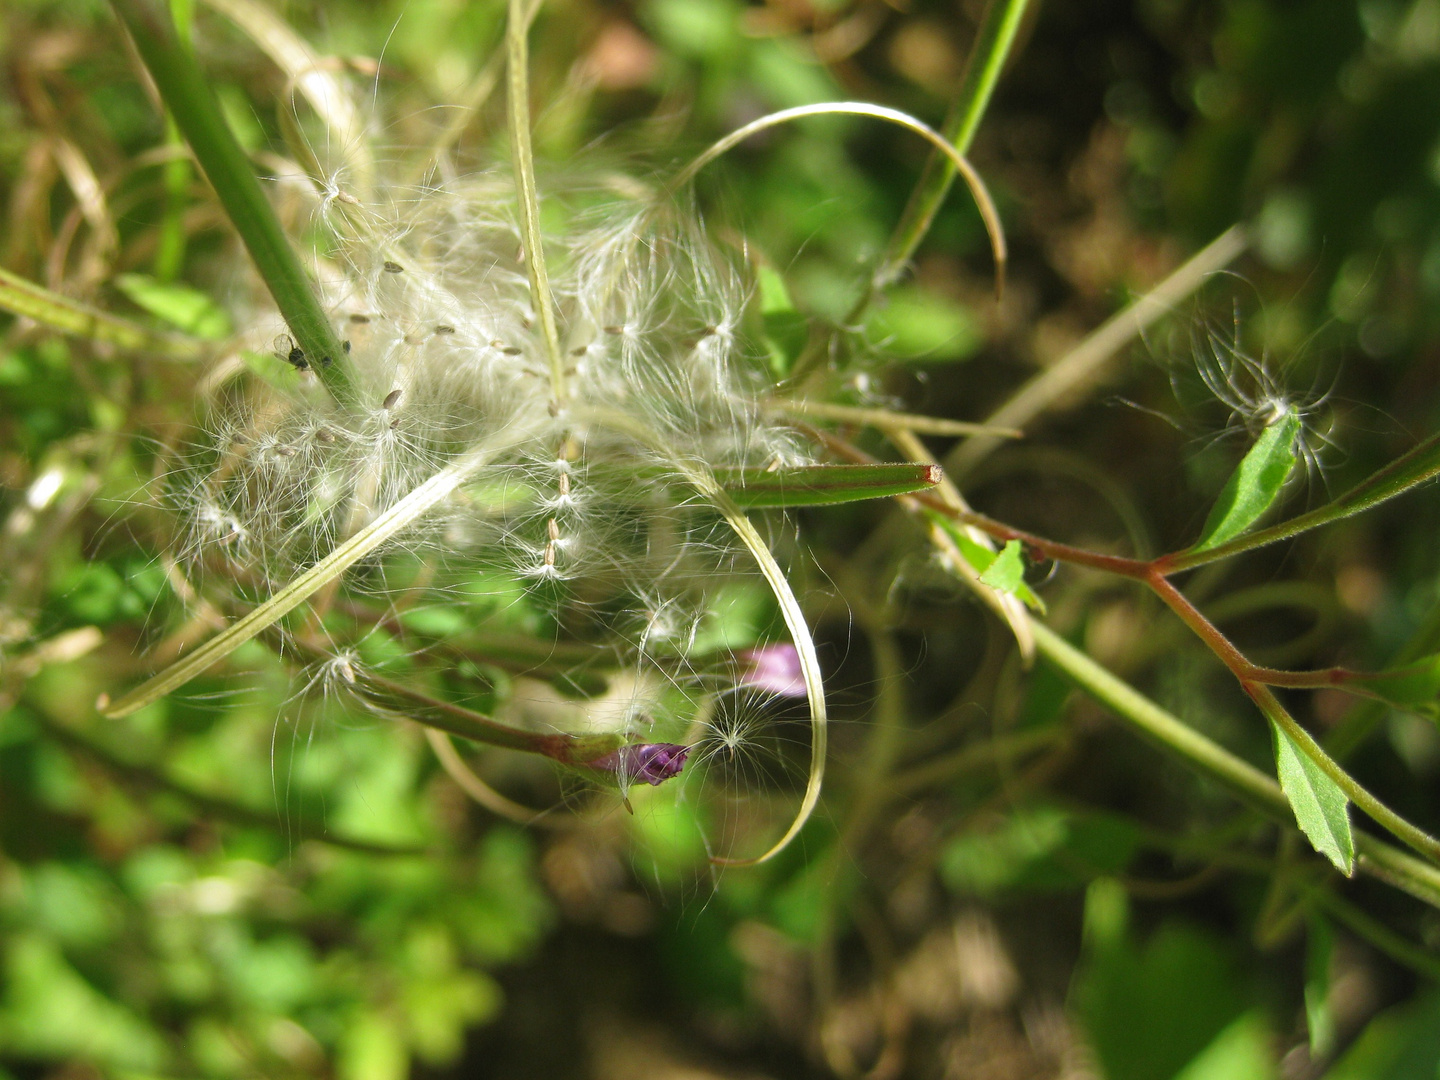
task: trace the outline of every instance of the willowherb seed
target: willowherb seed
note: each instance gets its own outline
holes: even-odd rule
[[[455,327],[447,324],[440,324],[435,327],[435,334],[444,335],[454,334],[456,331]]]
[[[402,389],[398,388],[391,390],[384,399],[382,403],[382,408],[388,411],[397,405],[402,395]]]
[[[371,320],[368,315],[360,314],[356,313],[349,316],[349,321],[353,324],[368,324]]]
[[[393,274],[399,274],[404,272],[403,266],[397,262],[386,260],[383,264],[384,271]]]

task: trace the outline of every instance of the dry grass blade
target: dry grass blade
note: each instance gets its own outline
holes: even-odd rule
[[[1020,388],[1007,403],[986,419],[985,424],[1001,427],[1025,427],[1036,418],[1099,379],[1106,363],[1123,347],[1167,314],[1179,303],[1198,289],[1206,277],[1223,269],[1243,252],[1248,242],[1243,227],[1233,226],[1186,262],[1161,283],[1108,320],[1071,351]],[[1002,443],[997,437],[983,434],[956,448],[943,462],[948,475],[959,480]]]
[[[343,160],[353,171],[352,181],[363,190],[368,188],[373,168],[368,156],[364,124],[347,86],[326,65],[314,49],[274,12],[253,0],[205,0],[209,5],[238,25],[285,74],[288,80],[311,105],[339,146]]]
[[[767,402],[767,409],[786,415],[812,417],[877,428],[883,430],[907,430],[918,434],[957,437],[987,435],[1002,439],[1020,439],[1024,434],[1020,429],[898,412],[885,409],[855,407],[801,399],[781,399]]]
[[[449,496],[495,456],[524,437],[525,432],[505,429],[425,481],[271,597],[192,653],[156,675],[117,701],[97,705],[106,717],[117,718],[128,715],[175,690],[278,621],[332,581],[337,581],[347,569],[400,533]]]
[[[163,359],[182,361],[196,360],[202,355],[203,345],[195,340],[175,335],[156,332],[121,317],[98,311],[39,286],[0,268],[0,309],[71,335],[130,352],[144,352]]]
[[[863,102],[833,102],[789,108],[767,115],[737,129],[715,143],[690,163],[672,182],[671,187],[678,188],[690,182],[708,164],[735,146],[754,135],[784,123],[803,118],[828,115],[856,115],[885,121],[915,133],[926,139],[947,158],[964,180],[975,200],[990,239],[997,277],[997,293],[1002,292],[1007,256],[1006,243],[998,212],[979,174],[950,142],[923,122],[903,111]]]
[[[466,794],[477,803],[498,816],[523,826],[550,824],[550,819],[509,799],[485,783],[466,763],[456,750],[448,733],[424,726],[425,736],[445,771]]]
[[[507,33],[509,120],[512,153],[526,266],[529,272],[533,303],[546,346],[553,399],[556,409],[565,402],[566,394],[564,367],[544,252],[530,128],[527,35],[529,26],[526,0],[510,0]]]

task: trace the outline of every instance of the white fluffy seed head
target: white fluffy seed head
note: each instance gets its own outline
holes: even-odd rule
[[[695,620],[718,574],[742,573],[731,533],[673,466],[678,459],[727,467],[803,461],[797,442],[783,429],[766,422],[756,400],[766,384],[762,350],[748,347],[743,328],[751,289],[737,265],[715,249],[695,215],[642,198],[591,194],[545,244],[561,348],[551,357],[532,298],[508,172],[397,195],[372,206],[318,196],[315,209],[334,231],[334,249],[321,264],[324,300],[349,351],[343,358],[355,390],[353,403],[339,406],[318,389],[316,374],[278,359],[226,393],[211,419],[210,449],[188,473],[180,501],[191,523],[187,552],[196,559],[223,562],[272,587],[282,584],[467,451],[516,421],[531,434],[481,471],[459,492],[391,542],[444,563],[477,565],[597,608],[656,613],[637,643],[683,639]]]

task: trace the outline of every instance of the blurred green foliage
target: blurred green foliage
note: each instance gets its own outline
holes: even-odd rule
[[[606,1075],[644,1075],[647,1062],[795,1074],[876,1061],[889,1040],[910,1041],[900,1075],[1080,1075],[1089,1066],[1112,1080],[1433,1077],[1440,1059],[1440,1004],[1424,965],[1400,965],[1358,924],[1305,907],[1284,845],[1220,793],[1100,724],[1050,671],[1027,672],[918,554],[852,592],[856,609],[899,601],[903,670],[885,678],[843,614],[827,613],[822,633],[842,721],[831,809],[774,865],[720,873],[706,863],[716,822],[678,787],[632,793],[633,817],[611,804],[564,828],[522,830],[468,804],[415,731],[299,694],[283,657],[262,641],[186,694],[109,724],[92,704],[139,674],[151,630],[181,610],[150,504],[164,456],[194,421],[190,375],[9,324],[0,355],[0,1077],[173,1077],[483,1075],[601,1075],[599,1049],[552,1066],[558,1044],[642,1045]],[[983,228],[964,198],[947,203],[909,278],[867,320],[859,362],[834,373],[837,393],[974,419],[1188,251],[1238,220],[1252,227],[1253,259],[1142,348],[1124,377],[1126,399],[1178,419],[1183,436],[1138,411],[1091,403],[1032,433],[1031,446],[1065,449],[1063,468],[1017,449],[972,478],[977,506],[1077,542],[1189,544],[1239,458],[1246,400],[1217,401],[1194,374],[1196,322],[1270,362],[1287,395],[1304,405],[1320,463],[1313,487],[1342,489],[1440,422],[1440,0],[1140,0],[1038,7],[973,152],[1004,214],[1015,257],[1007,300],[993,305]],[[540,148],[558,184],[582,149],[646,174],[769,109],[849,97],[901,105],[938,124],[954,89],[975,17],[970,5],[647,0],[620,6],[570,0],[541,9],[535,33]],[[8,92],[0,100],[0,263],[94,305],[217,339],[254,303],[236,277],[231,241],[193,176],[176,211],[158,169],[166,135],[102,2],[11,0],[0,13]],[[801,315],[844,319],[924,163],[923,147],[850,118],[823,118],[766,136],[719,163],[700,188],[713,228],[759,243],[765,343],[778,377],[805,346]],[[1303,575],[1321,595],[1309,608],[1238,604],[1232,616],[1247,647],[1301,639],[1312,621],[1347,629],[1301,648],[1293,664],[1378,664],[1440,647],[1433,491],[1311,542],[1195,583],[1205,598]],[[500,39],[503,4],[286,4],[283,14],[325,54],[343,57],[389,101],[378,150],[434,133],[433,107],[463,95]],[[1071,634],[1235,752],[1266,762],[1266,731],[1194,649],[1143,622],[1130,595],[1066,576],[1041,591]],[[235,27],[201,5],[195,27],[203,61],[246,148],[281,148],[290,87]],[[473,671],[499,689],[545,660],[504,658],[502,645],[550,629],[513,581],[470,580],[466,605],[404,612],[403,628],[430,642],[484,636],[496,660]],[[1386,706],[1354,760],[1357,772],[1418,821],[1440,821],[1434,723]],[[960,763],[859,813],[879,689],[904,695],[906,771]],[[824,573],[806,567],[814,594],[877,524],[868,510],[802,517]],[[1359,883],[1344,894],[1434,955],[1440,921],[1405,898]],[[743,587],[726,596],[706,629],[716,647],[744,647],[775,617],[766,599]],[[503,759],[486,779],[539,805],[580,798],[547,770]],[[1043,770],[997,752],[978,767],[952,755],[1027,733],[1044,737]],[[173,213],[184,218],[183,286],[168,282],[155,236]],[[401,638],[377,633],[361,646],[369,666],[405,668]],[[500,124],[490,101],[461,150],[476,156]],[[970,919],[1000,928],[1002,960],[973,944]],[[908,1018],[899,1037],[867,1002],[886,995]],[[1332,726],[1349,708],[1317,695],[1306,720]],[[1013,963],[1024,990],[992,988]],[[88,167],[106,206],[85,205]],[[624,943],[617,955],[586,951],[598,938]],[[626,1024],[661,1047],[613,1037]]]

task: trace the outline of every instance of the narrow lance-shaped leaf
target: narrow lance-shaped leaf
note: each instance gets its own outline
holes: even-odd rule
[[[928,464],[886,463],[882,464],[841,464],[793,467],[770,470],[751,468],[719,468],[715,470],[716,479],[733,501],[743,509],[830,505],[912,493],[932,489],[940,482],[942,474],[938,466]]]
[[[1440,717],[1440,654],[1432,654],[1416,662],[1397,669],[1375,673],[1357,674],[1344,687],[1360,691],[1400,708],[1423,713],[1432,717]]]
[[[1207,518],[1201,539],[1193,546],[1192,551],[1203,551],[1228,541],[1250,529],[1275,502],[1297,462],[1296,446],[1301,430],[1301,420],[1294,411],[1286,411],[1280,418],[1266,428],[1232,474]]]
[[[1271,724],[1280,785],[1295,815],[1297,823],[1315,848],[1348,876],[1354,869],[1355,848],[1348,813],[1349,801],[1338,785],[1272,720]]]

